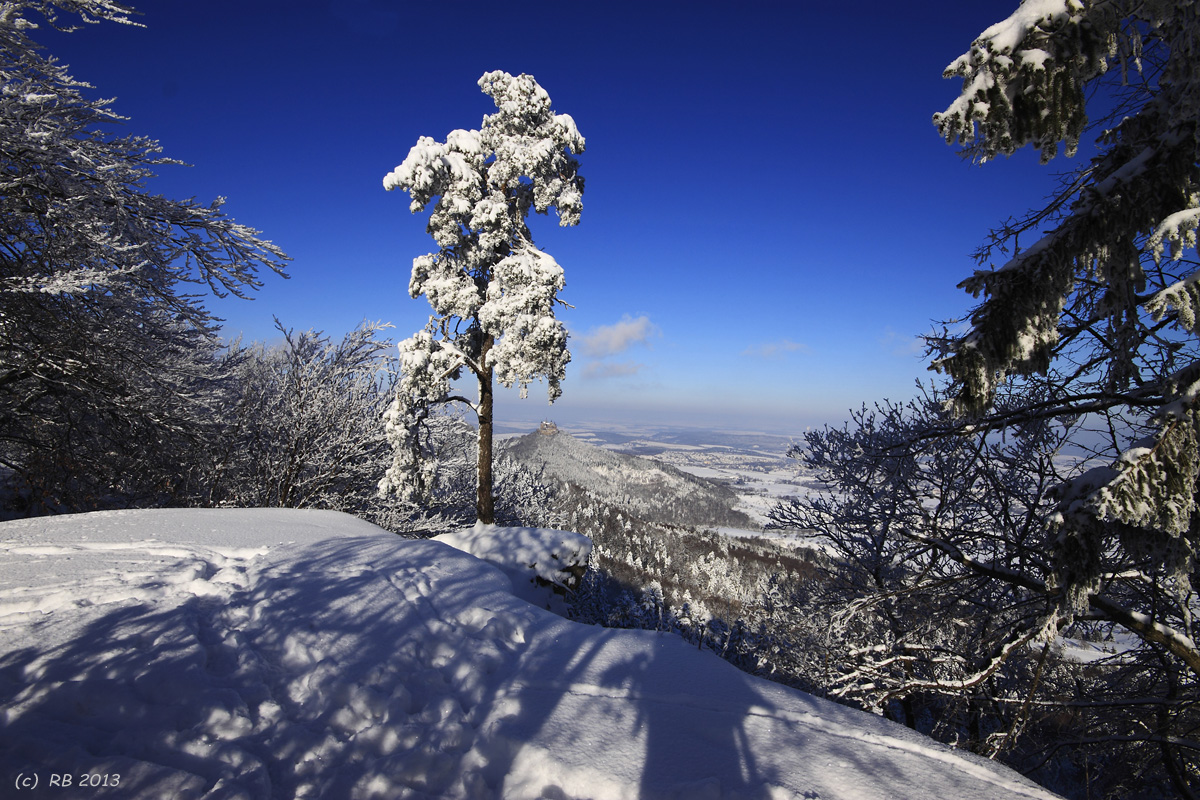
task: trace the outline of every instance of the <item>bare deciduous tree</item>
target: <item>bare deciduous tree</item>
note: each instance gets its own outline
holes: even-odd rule
[[[260,269],[283,273],[283,251],[223,215],[220,198],[209,206],[149,194],[144,185],[156,167],[176,163],[160,156],[157,142],[110,132],[121,119],[106,102],[86,98],[87,85],[72,78],[61,63],[43,55],[29,35],[39,23],[60,26],[65,16],[129,23],[130,8],[107,0],[46,0],[5,3],[0,9],[0,464],[6,469],[11,501],[24,513],[84,509],[117,504],[162,502],[190,491],[183,483],[190,444],[205,436],[226,375],[212,317],[187,287],[199,285],[219,294],[241,294],[258,286]]]

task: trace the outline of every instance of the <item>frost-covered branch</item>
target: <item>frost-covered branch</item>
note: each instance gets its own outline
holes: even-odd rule
[[[1096,420],[1106,429],[1089,465],[1056,489],[1053,584],[1072,615],[1101,608],[1147,642],[1164,647],[1196,671],[1196,650],[1186,633],[1191,615],[1181,598],[1194,595],[1200,484],[1200,342],[1197,325],[1196,230],[1200,220],[1200,75],[1195,68],[1200,26],[1193,4],[1161,1],[1026,0],[1010,17],[985,30],[945,74],[963,79],[959,97],[933,119],[942,135],[981,161],[1031,145],[1048,161],[1063,143],[1070,156],[1088,129],[1096,133],[1096,154],[1067,176],[1047,206],[1001,228],[980,252],[982,267],[960,285],[981,301],[970,314],[968,331],[930,338],[934,368],[950,378],[949,409],[960,417],[930,435],[1011,429],[1045,418]],[[1035,376],[1051,390],[1045,399],[992,411],[998,390],[1015,376]],[[1104,577],[1129,572],[1150,576],[1151,583]],[[1089,105],[1105,108],[1103,120],[1089,120]],[[999,252],[1006,260],[988,263]]]
[[[131,8],[109,0],[20,0],[0,4],[0,460],[11,468],[5,498],[25,513],[96,508],[130,503],[159,504],[195,497],[193,457],[219,424],[233,365],[217,336],[214,319],[185,285],[202,285],[216,294],[244,295],[260,285],[262,270],[283,274],[286,255],[256,232],[225,217],[220,198],[207,206],[149,194],[145,185],[158,167],[178,163],[162,156],[158,143],[141,137],[115,135],[113,126],[123,121],[109,102],[86,97],[89,85],[74,79],[63,64],[43,54],[31,37],[43,23],[65,31],[99,20],[133,25]]]
[[[809,432],[793,453],[812,470],[808,497],[782,503],[771,515],[775,525],[816,540],[831,557],[819,580],[805,588],[805,615],[817,615],[828,636],[822,685],[837,696],[869,706],[918,729],[936,719],[934,732],[980,753],[1018,759],[1062,730],[1054,720],[1072,719],[1073,731],[1128,731],[1128,726],[1153,721],[1147,732],[1185,735],[1195,720],[1194,688],[1200,663],[1192,622],[1195,595],[1165,567],[1157,542],[1135,528],[1098,555],[1095,565],[1081,559],[1055,520],[1067,499],[1058,487],[1080,481],[1081,497],[1097,456],[1114,454],[1094,442],[1082,449],[1074,439],[1091,439],[1086,416],[1065,424],[1052,418],[1026,418],[1006,429],[968,428],[945,411],[943,396],[931,389],[925,399],[909,404],[881,403],[854,413],[844,428]],[[998,396],[998,414],[1046,403],[1046,381],[1006,384]],[[1097,638],[1107,632],[1109,656],[1076,663],[1069,637]],[[1070,570],[1085,569],[1098,577],[1083,585]],[[1177,704],[1175,692],[1192,700]],[[937,435],[954,425],[955,435]]]

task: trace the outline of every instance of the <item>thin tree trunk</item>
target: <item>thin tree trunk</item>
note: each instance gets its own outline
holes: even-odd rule
[[[485,524],[494,524],[495,520],[492,469],[493,447],[493,370],[487,359],[494,340],[491,336],[486,335],[482,344],[479,361],[482,371],[479,375],[478,434],[478,460],[477,513],[478,521]]]

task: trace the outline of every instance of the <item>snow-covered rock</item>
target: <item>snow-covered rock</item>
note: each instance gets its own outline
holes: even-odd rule
[[[405,540],[335,512],[271,510],[159,510],[91,514],[0,523],[0,792],[13,797],[210,798],[850,798],[1048,798],[1053,796],[996,764],[965,758],[902,727],[750,676],[668,634],[580,626],[518,599],[501,570],[442,542]]]
[[[563,600],[568,590],[576,588],[586,569],[592,548],[591,539],[578,533],[541,528],[501,527],[477,523],[474,527],[439,535],[435,539],[479,558],[500,568],[512,581],[514,594],[531,603],[561,613],[565,611]]]

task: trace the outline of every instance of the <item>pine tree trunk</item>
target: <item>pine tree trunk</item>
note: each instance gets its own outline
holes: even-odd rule
[[[493,447],[493,370],[487,359],[494,340],[489,334],[483,341],[479,361],[483,372],[479,375],[478,434],[478,456],[477,513],[478,521],[485,524],[495,524],[492,465]]]

